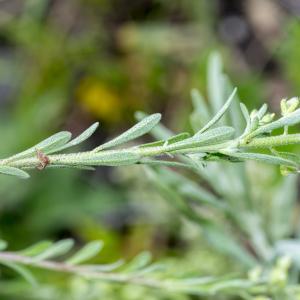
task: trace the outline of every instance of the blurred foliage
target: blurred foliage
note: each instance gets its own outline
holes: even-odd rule
[[[164,112],[164,123],[176,131],[188,126],[188,115],[190,111],[189,90],[195,87],[206,92],[206,72],[208,53],[217,48],[223,55],[226,69],[239,89],[240,98],[253,108],[266,100],[278,111],[281,98],[299,94],[300,78],[300,42],[299,8],[294,1],[249,0],[245,1],[219,0],[210,1],[200,0],[181,1],[141,0],[124,1],[120,0],[1,0],[0,5],[0,135],[5,143],[1,143],[0,152],[3,156],[22,150],[59,129],[70,129],[75,135],[95,120],[100,120],[100,133],[91,141],[92,147],[131,124],[134,110],[140,109],[149,112]],[[41,174],[36,173],[30,181],[20,184],[17,179],[0,177],[0,236],[9,242],[11,249],[20,249],[44,238],[57,239],[72,236],[79,245],[95,239],[103,239],[106,245],[98,261],[110,262],[121,257],[128,258],[145,249],[151,250],[157,258],[176,259],[177,268],[189,269],[193,267],[201,274],[221,275],[238,269],[236,261],[213,251],[194,227],[183,223],[176,210],[164,202],[148,181],[135,168],[114,170],[104,168],[94,173],[65,170],[60,171],[50,170]],[[59,276],[42,275],[44,279],[40,287],[33,289],[9,271],[4,271],[0,286],[0,299],[115,299],[191,299],[185,296],[163,295],[141,288],[107,286],[102,283],[86,283],[84,279],[72,278],[63,281]],[[255,198],[262,211],[263,224],[272,239],[279,233],[269,223],[275,203],[283,204],[286,189],[281,189],[279,176],[273,168],[261,168],[249,165],[250,179],[257,188]],[[274,203],[271,197],[280,190]],[[279,232],[285,232],[285,227],[279,227]]]

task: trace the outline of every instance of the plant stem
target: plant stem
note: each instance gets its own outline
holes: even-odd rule
[[[281,146],[293,144],[300,144],[300,134],[290,134],[288,135],[283,135],[273,136],[269,137],[255,138],[248,142],[246,141],[248,140],[244,139],[240,141],[239,145],[244,148],[265,148]]]
[[[47,159],[49,160],[49,165],[60,167],[97,166],[110,166],[129,165],[137,163],[146,163],[148,162],[141,159],[168,155],[174,155],[178,154],[185,155],[196,153],[218,153],[230,148],[236,149],[259,148],[267,148],[292,144],[300,144],[300,134],[291,134],[289,135],[284,135],[268,137],[255,138],[249,142],[246,138],[239,140],[240,139],[235,139],[217,144],[193,147],[188,146],[185,149],[180,143],[153,147],[134,147],[117,150],[106,150],[98,152],[91,151],[76,153],[47,155]],[[29,169],[38,168],[41,163],[40,159],[38,155],[25,158],[14,158],[13,156],[9,158],[0,160],[0,165],[24,169]]]
[[[34,267],[46,270],[70,274],[74,274],[91,279],[99,279],[105,282],[124,284],[131,284],[151,288],[164,290],[170,292],[179,292],[197,295],[214,295],[222,293],[226,293],[228,295],[236,295],[238,289],[242,289],[252,294],[263,293],[267,291],[267,286],[261,282],[255,283],[245,280],[232,280],[231,285],[227,283],[223,287],[222,284],[216,289],[212,286],[210,289],[210,285],[216,281],[208,281],[204,280],[201,284],[201,281],[195,285],[187,283],[183,280],[174,278],[175,279],[151,278],[147,277],[143,274],[138,272],[134,273],[123,273],[98,271],[87,265],[77,266],[62,262],[51,261],[47,260],[39,261],[32,257],[25,256],[11,252],[0,252],[0,262],[7,263],[7,262],[20,264],[26,266]]]

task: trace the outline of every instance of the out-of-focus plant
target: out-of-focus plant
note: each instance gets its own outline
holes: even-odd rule
[[[242,162],[250,160],[279,165],[283,175],[298,172],[300,162],[297,156],[290,151],[278,151],[276,147],[299,144],[300,140],[299,134],[289,134],[289,126],[298,124],[300,120],[299,100],[295,98],[281,101],[281,117],[274,121],[274,114],[268,113],[266,103],[260,109],[249,112],[243,104],[239,105],[235,89],[231,92],[231,86],[227,77],[222,72],[220,57],[214,53],[211,58],[209,66],[209,92],[212,108],[208,107],[199,92],[193,90],[192,95],[195,109],[191,116],[191,121],[194,133],[172,134],[169,130],[158,124],[161,117],[158,113],[146,117],[140,113],[136,116],[141,119],[136,125],[122,134],[90,151],[64,154],[54,154],[83,142],[93,134],[99,123],[94,124],[72,141],[70,132],[60,132],[24,151],[7,158],[0,160],[0,173],[26,178],[30,175],[24,170],[34,168],[38,169],[68,167],[88,169],[94,166],[115,166],[137,164],[145,164],[147,172],[152,180],[187,218],[201,227],[207,239],[215,249],[233,257],[239,261],[245,270],[250,269],[249,276],[242,279],[237,276],[226,278],[205,278],[194,276],[174,276],[155,264],[151,266],[148,254],[140,254],[133,262],[121,267],[117,264],[105,266],[93,265],[76,265],[96,255],[102,246],[99,242],[92,242],[69,258],[65,259],[74,244],[71,240],[65,240],[54,243],[42,243],[25,250],[17,252],[5,251],[5,242],[1,242],[0,262],[22,274],[28,280],[34,284],[34,280],[24,265],[78,275],[110,282],[133,284],[177,292],[199,295],[237,295],[246,299],[262,299],[270,297],[291,299],[299,294],[299,285],[288,272],[290,268],[298,271],[299,257],[296,250],[300,247],[297,239],[288,239],[291,234],[298,234],[298,229],[292,221],[292,214],[295,207],[295,177],[284,177],[274,197],[270,220],[264,224],[264,212],[250,188],[247,168]],[[142,136],[152,130],[158,141],[120,149],[108,150]],[[203,188],[197,184],[197,180],[175,172],[171,167],[186,167],[209,184],[211,190]],[[53,261],[52,257],[64,256],[64,261]],[[282,134],[272,135],[273,130],[282,129]],[[269,264],[279,256],[275,266]],[[284,202],[282,197],[287,197],[288,201]],[[227,118],[223,115],[228,111]],[[218,122],[223,123],[217,127]]]

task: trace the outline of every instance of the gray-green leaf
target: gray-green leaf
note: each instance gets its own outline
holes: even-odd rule
[[[218,127],[207,131],[204,133],[199,135],[197,134],[194,136],[190,138],[180,142],[173,144],[169,147],[170,151],[178,150],[188,148],[192,148],[211,145],[226,141],[234,135],[235,131],[233,127],[225,126],[221,126],[223,127]]]
[[[200,130],[195,134],[198,135],[199,135],[207,130],[217,123],[222,117],[228,109],[231,103],[234,99],[237,89],[235,88],[231,94],[228,99],[225,103],[212,119]]]
[[[101,250],[103,246],[103,242],[101,241],[92,241],[86,245],[80,250],[76,253],[70,258],[66,261],[69,264],[76,265],[74,264],[79,264],[92,258],[96,256]]]
[[[27,248],[20,251],[18,252],[21,253],[22,255],[29,256],[35,256],[40,254],[44,252],[53,245],[53,242],[49,241],[41,241]]]
[[[36,151],[36,150],[40,150],[46,154],[53,152],[54,152],[62,146],[66,144],[71,138],[71,133],[66,131],[62,131],[53,135],[32,147],[9,158],[9,159],[13,160],[14,159],[19,159],[29,157],[35,155]]]
[[[64,239],[66,240],[62,240],[55,243],[44,251],[39,254],[40,255],[35,256],[34,260],[36,261],[40,261],[49,259],[55,257],[63,255],[70,251],[74,244],[74,241],[71,239]]]
[[[55,149],[55,153],[56,152],[72,147],[77,145],[88,139],[89,137],[93,135],[94,131],[95,132],[99,125],[99,122],[97,122],[93,124],[78,136],[77,137],[66,144],[60,147]]]
[[[223,151],[221,152],[227,155],[245,160],[253,160],[271,164],[280,165],[292,166],[296,166],[296,164],[292,161],[291,160],[272,155],[266,154],[255,153],[247,152],[235,152]]]
[[[157,113],[146,117],[128,130],[123,133],[114,139],[94,149],[93,151],[96,152],[106,149],[111,148],[137,138],[149,132],[152,128],[158,124],[161,118],[161,114]]]
[[[26,172],[20,169],[14,167],[6,166],[0,166],[0,173],[1,173],[6,175],[15,176],[22,179],[26,179],[30,177],[30,175]]]

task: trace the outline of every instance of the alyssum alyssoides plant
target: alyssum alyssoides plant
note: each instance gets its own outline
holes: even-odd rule
[[[293,98],[289,100],[284,99],[281,103],[281,117],[274,121],[275,114],[267,112],[267,105],[265,104],[258,110],[254,110],[250,113],[244,104],[240,103],[241,110],[246,122],[245,130],[237,137],[235,128],[228,126],[216,126],[227,110],[235,97],[236,89],[234,89],[226,102],[210,121],[191,137],[189,133],[184,132],[167,139],[120,149],[115,147],[135,139],[149,132],[159,123],[161,118],[161,114],[154,114],[144,118],[131,128],[115,138],[101,145],[90,151],[74,153],[62,154],[61,152],[81,143],[91,136],[98,127],[98,123],[94,124],[73,140],[70,132],[64,131],[57,133],[28,149],[12,156],[0,160],[0,174],[12,175],[22,178],[28,178],[29,174],[25,170],[29,169],[68,168],[92,169],[96,166],[117,166],[137,164],[160,165],[195,168],[195,163],[204,164],[208,161],[223,160],[234,162],[241,162],[247,160],[254,160],[279,165],[284,173],[295,172],[299,170],[300,159],[292,153],[276,151],[275,147],[300,143],[300,134],[289,134],[289,126],[295,125],[300,122],[299,98]],[[282,132],[276,135],[271,134],[278,129],[282,129]]]

